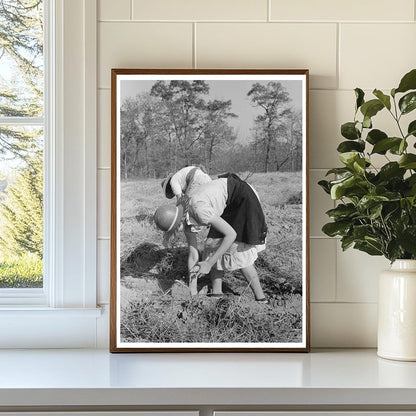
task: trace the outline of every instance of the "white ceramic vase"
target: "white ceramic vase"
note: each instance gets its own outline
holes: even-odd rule
[[[380,276],[379,281],[378,324],[378,356],[388,359],[406,361],[416,361],[416,260],[396,260],[391,266],[390,270],[383,271]]]

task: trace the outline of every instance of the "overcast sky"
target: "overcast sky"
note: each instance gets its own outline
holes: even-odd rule
[[[257,82],[265,84],[270,81],[222,80],[210,81],[206,81],[210,88],[210,92],[206,96],[208,100],[232,100],[232,112],[239,116],[229,120],[230,124],[234,126],[239,140],[244,143],[248,141],[254,118],[258,110],[254,109],[247,94],[253,84]],[[122,103],[128,97],[134,98],[138,93],[149,92],[152,86],[156,82],[153,80],[121,80],[120,98]],[[294,109],[302,109],[302,82],[298,80],[278,80],[287,90],[291,99],[291,104]]]

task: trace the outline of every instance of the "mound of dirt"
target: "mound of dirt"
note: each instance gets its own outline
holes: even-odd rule
[[[286,204],[293,205],[298,204],[302,204],[302,192],[299,192],[295,194],[290,196],[286,202]]]

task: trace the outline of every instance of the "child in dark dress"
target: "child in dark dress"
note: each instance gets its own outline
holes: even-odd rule
[[[211,273],[212,289],[212,296],[222,296],[222,279],[224,271],[241,270],[250,285],[256,300],[263,303],[267,303],[254,264],[259,252],[265,249],[265,243],[267,231],[264,214],[257,194],[251,186],[234,174],[228,174],[203,185],[192,195],[189,201],[189,207],[185,208],[186,223],[188,227],[197,226],[210,226],[210,230],[206,240],[203,258],[192,270],[197,278],[203,275]],[[188,238],[188,243],[196,246],[196,238]]]
[[[171,207],[175,212],[170,214],[168,234],[172,234],[183,224],[189,248],[188,268],[190,272],[190,280],[189,284],[191,295],[195,295],[197,279],[203,275],[210,274],[212,285],[212,296],[222,296],[222,279],[224,271],[241,270],[249,284],[257,301],[263,303],[268,303],[262,289],[254,263],[258,256],[258,252],[264,250],[267,231],[264,214],[256,191],[247,183],[234,174],[227,174],[216,179],[200,185],[191,195],[181,198],[176,208]],[[199,261],[197,239],[196,235],[204,225],[210,227],[201,261]],[[160,222],[156,220],[169,206],[162,206],[156,211],[155,218],[156,224],[162,229]]]

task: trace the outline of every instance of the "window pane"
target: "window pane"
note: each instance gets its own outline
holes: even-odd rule
[[[42,121],[43,113],[44,64],[43,49],[43,0],[0,0],[0,180],[0,288],[26,288],[43,287],[43,151],[44,145],[43,126],[29,126]],[[20,124],[20,117],[27,118],[26,126]],[[29,117],[37,117],[36,121],[30,120]]]
[[[24,127],[0,126],[0,142],[2,151],[0,155],[0,288],[27,288],[42,287],[43,283],[43,185],[43,129],[38,127]]]
[[[38,116],[43,115],[43,73],[44,69],[43,50],[43,19],[42,0],[0,0],[0,95],[0,117],[11,116],[15,117]]]

